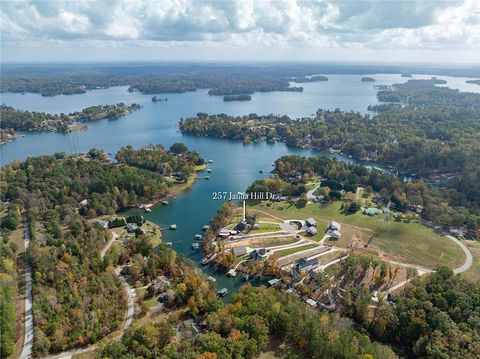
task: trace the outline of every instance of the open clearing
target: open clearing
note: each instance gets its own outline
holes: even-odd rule
[[[316,244],[306,244],[308,245],[303,245],[301,246],[283,249],[275,252],[275,256],[278,258],[279,258],[296,253],[302,251],[318,247]]]
[[[334,220],[342,224],[342,236],[340,240],[329,242],[339,247],[348,248],[352,243],[361,246],[368,243],[370,250],[375,250],[380,254],[399,261],[433,268],[439,265],[445,265],[455,269],[465,261],[465,256],[463,252],[457,245],[447,238],[436,233],[431,229],[418,222],[402,223],[391,220],[387,221],[384,214],[372,217],[364,215],[360,212],[350,215],[343,214],[340,210],[342,202],[338,201],[325,206],[318,204],[310,204],[302,208],[297,207],[285,202],[263,202],[250,208],[266,212],[283,219],[304,219],[312,217],[319,222],[319,233],[330,221]]]
[[[462,274],[463,275],[472,280],[476,281],[480,281],[480,242],[471,241],[469,240],[462,241],[469,249],[472,254],[473,258],[473,263],[472,267]]]

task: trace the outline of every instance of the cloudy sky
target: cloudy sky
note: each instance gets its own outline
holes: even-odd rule
[[[176,0],[44,1],[16,1],[0,0],[1,58],[3,62],[22,61],[125,61],[134,60],[153,61],[190,60],[253,61],[338,61],[403,62],[480,63],[480,0],[443,1],[363,1],[355,0],[343,1],[321,0],[316,1],[282,0],[275,1],[259,0],[218,1]]]

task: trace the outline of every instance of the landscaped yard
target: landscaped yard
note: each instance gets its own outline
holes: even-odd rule
[[[284,249],[277,251],[276,251],[274,255],[278,258],[280,258],[289,255],[299,252],[317,247],[319,247],[315,244],[308,244],[302,246]]]
[[[280,230],[280,226],[278,224],[264,223],[257,223],[258,228],[252,228],[249,232],[253,234],[258,233],[265,233],[278,231]]]
[[[298,241],[298,239],[291,237],[274,237],[272,238],[251,238],[251,241],[249,245],[250,247],[257,248],[269,247],[276,246],[292,244],[297,241]]]
[[[437,234],[431,229],[420,223],[414,222],[408,223],[396,222],[392,220],[387,221],[384,214],[372,217],[364,215],[360,212],[349,215],[343,214],[340,209],[342,202],[338,201],[329,205],[313,204],[300,208],[285,202],[264,202],[251,207],[284,219],[305,219],[311,217],[317,220],[320,233],[321,225],[325,226],[333,220],[342,224],[342,237],[338,240],[330,241],[333,245],[346,248],[353,243],[362,246],[368,242],[369,248],[379,250],[393,259],[426,267],[433,268],[438,265],[446,265],[454,268],[460,266],[465,260],[463,252],[457,245],[447,238]]]

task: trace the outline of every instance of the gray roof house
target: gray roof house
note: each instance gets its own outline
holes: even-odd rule
[[[306,222],[307,226],[312,227],[312,226],[316,226],[317,225],[317,221],[312,218],[308,218],[307,220],[306,218]]]
[[[125,225],[126,231],[130,233],[134,232],[139,228],[137,224],[133,223],[128,223]]]
[[[232,253],[236,256],[242,256],[248,254],[248,248],[246,247],[236,247],[232,248]]]
[[[317,229],[315,227],[311,226],[307,228],[306,232],[311,235],[315,235],[317,233]]]
[[[309,271],[318,267],[319,263],[317,258],[312,259],[308,260],[307,257],[305,257],[298,259],[294,264],[294,269],[299,272],[304,271]]]
[[[261,249],[256,249],[250,253],[251,258],[258,262],[265,261],[263,260],[267,259],[270,254],[270,251],[264,248],[259,248]]]

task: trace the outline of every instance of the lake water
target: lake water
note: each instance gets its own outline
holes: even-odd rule
[[[250,183],[269,174],[259,174],[260,169],[267,173],[272,169],[271,163],[283,155],[292,154],[311,155],[320,153],[315,151],[289,148],[282,143],[269,144],[265,143],[244,144],[238,141],[223,140],[203,137],[184,136],[177,130],[178,119],[193,116],[199,112],[241,115],[250,113],[265,114],[285,114],[293,118],[311,116],[318,108],[350,110],[366,113],[368,105],[377,103],[375,85],[387,85],[409,80],[398,75],[375,74],[376,83],[361,82],[358,75],[329,75],[329,82],[303,83],[304,93],[283,92],[255,93],[250,102],[224,102],[222,97],[209,96],[205,90],[180,94],[168,94],[168,102],[153,103],[150,95],[128,92],[126,86],[92,91],[78,95],[43,97],[37,94],[1,94],[1,102],[20,109],[54,113],[69,113],[89,106],[122,102],[142,104],[142,109],[115,120],[106,120],[87,124],[89,130],[65,134],[57,133],[29,133],[13,142],[0,146],[0,161],[2,165],[17,159],[22,160],[27,157],[58,152],[80,152],[95,147],[114,153],[121,147],[128,144],[136,147],[150,143],[168,146],[176,142],[183,142],[191,149],[196,150],[207,160],[212,159],[210,180],[197,180],[193,187],[166,206],[156,206],[145,217],[163,227],[176,223],[178,230],[164,232],[164,241],[172,241],[174,250],[191,258],[198,263],[203,255],[190,249],[194,236],[213,217],[221,203],[212,199],[212,193],[216,191],[236,192],[245,190]],[[243,284],[242,280],[226,278],[223,272],[219,273],[212,267],[204,267],[205,272],[216,277],[218,288],[227,287],[231,292]],[[438,77],[446,80],[451,87],[466,91],[480,92],[480,86],[465,83],[465,78]],[[340,160],[353,161],[339,155],[335,155]],[[417,78],[429,78],[429,76],[413,76]]]

